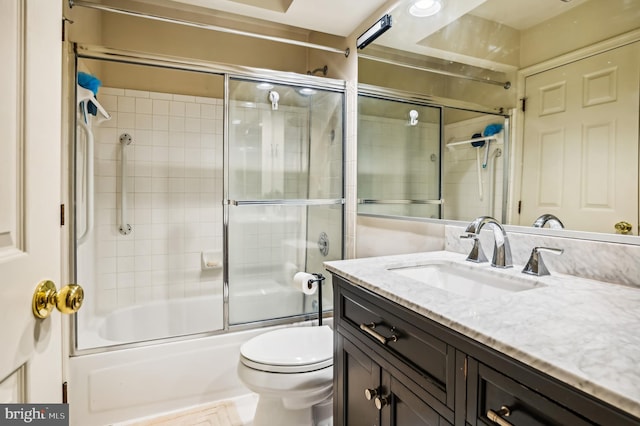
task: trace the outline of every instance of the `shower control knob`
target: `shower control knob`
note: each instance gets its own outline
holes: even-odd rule
[[[84,298],[84,291],[82,287],[76,284],[70,284],[57,291],[54,281],[44,280],[39,283],[34,292],[32,302],[32,310],[34,315],[40,319],[44,319],[48,317],[55,307],[61,312],[67,314],[71,314],[77,312],[82,305]]]
[[[364,394],[365,392],[365,397],[367,400],[371,400],[375,398],[378,394],[378,390],[376,389],[365,389]]]

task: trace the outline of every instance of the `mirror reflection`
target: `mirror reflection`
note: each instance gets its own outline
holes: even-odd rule
[[[388,206],[387,214],[404,214],[464,220],[485,214],[500,218],[506,223],[531,227],[541,215],[551,214],[568,229],[593,232],[638,234],[638,133],[640,64],[640,0],[537,0],[471,0],[463,2],[441,0],[439,12],[429,16],[414,2],[403,1],[391,10],[393,27],[359,53],[359,82],[382,88],[409,92],[431,98],[430,108],[439,106],[436,98],[452,101],[473,103],[485,107],[483,114],[448,107],[442,108],[441,127],[440,172],[434,182],[442,188],[438,198],[445,202],[437,208]],[[456,145],[448,143],[470,140],[493,124],[504,124],[504,116],[510,124],[500,137],[489,142],[489,149],[479,141]],[[359,197],[363,199],[374,176],[362,181],[359,168]],[[402,196],[383,194],[390,199],[417,199],[418,193],[397,192]],[[431,170],[431,151],[415,155],[426,159],[421,169]],[[359,137],[359,162],[369,149]],[[359,213],[385,209],[360,204]],[[385,139],[387,143],[397,143],[395,134]],[[557,226],[554,222],[544,221],[544,227]]]
[[[361,88],[358,104],[358,189],[359,213],[459,220],[469,220],[482,215],[489,215],[503,220],[506,211],[504,192],[506,186],[503,172],[506,155],[504,150],[505,118],[500,115],[440,106],[426,105],[399,92],[376,93],[375,87]]]
[[[364,213],[437,218],[441,218],[440,185],[440,125],[442,112],[441,108],[412,103],[405,100],[381,98],[360,93],[358,100],[358,186],[359,212]]]

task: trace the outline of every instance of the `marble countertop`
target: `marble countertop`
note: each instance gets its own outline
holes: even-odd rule
[[[640,289],[558,274],[544,277],[531,277],[521,273],[522,265],[507,269],[492,268],[489,263],[477,264],[465,261],[466,255],[444,251],[326,262],[325,266],[327,270],[481,343],[640,418]],[[478,272],[498,274],[510,280],[520,281],[525,277],[540,281],[541,287],[482,299],[457,295],[400,275],[388,269],[424,264],[435,260],[450,261]]]

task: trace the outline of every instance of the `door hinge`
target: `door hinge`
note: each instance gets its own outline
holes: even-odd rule
[[[522,111],[525,112],[526,110],[526,102],[527,98],[526,97],[522,97],[524,98],[521,98],[522,107]]]
[[[520,214],[521,214],[522,201],[520,200],[519,199],[518,204],[517,213]]]
[[[65,225],[65,206],[66,205],[62,204],[60,206],[60,225],[63,226]]]
[[[67,395],[68,387],[68,382],[63,382],[62,387],[62,403],[67,404],[68,402],[68,393]]]
[[[72,24],[74,23],[74,21],[65,17],[62,18],[62,22],[61,31],[62,31],[61,38],[63,42],[66,41],[67,25],[67,23]]]

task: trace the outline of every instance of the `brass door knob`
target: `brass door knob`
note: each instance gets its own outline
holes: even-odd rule
[[[44,280],[39,283],[34,292],[32,303],[32,310],[36,318],[43,319],[48,317],[55,306],[61,313],[70,314],[77,312],[82,305],[84,298],[84,292],[82,287],[76,284],[70,284],[57,291],[54,281]]]
[[[629,223],[625,221],[621,221],[615,224],[615,226],[616,232],[620,234],[627,234],[631,233],[632,229],[632,225]]]

